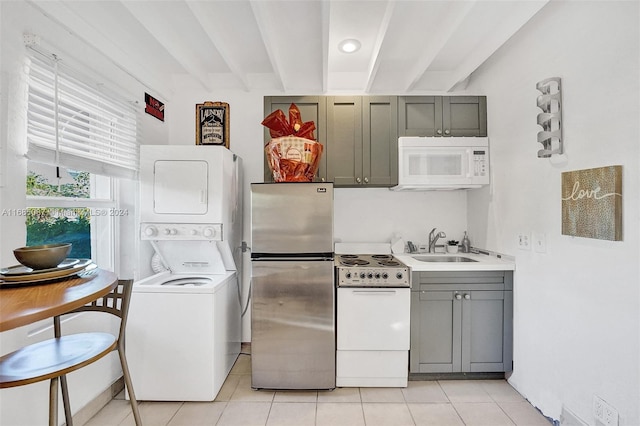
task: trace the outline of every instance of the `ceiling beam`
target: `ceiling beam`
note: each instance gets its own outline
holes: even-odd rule
[[[239,79],[243,89],[249,91],[249,82],[246,74],[234,59],[231,51],[226,47],[231,45],[228,41],[228,37],[221,31],[217,25],[210,24],[220,18],[215,16],[212,8],[216,6],[216,2],[207,2],[187,0],[186,3],[217,50],[235,77]]]
[[[270,25],[271,20],[269,19],[268,10],[269,1],[251,0],[250,4],[268,56],[273,70],[276,81],[276,85],[284,92],[286,92],[287,87],[283,78],[281,70],[280,57],[277,47],[276,36]]]
[[[492,30],[465,59],[461,64],[451,75],[444,86],[447,91],[452,91],[462,83],[510,38],[519,30],[540,10],[550,1],[548,0],[535,0],[537,1],[519,2],[512,4],[513,8],[508,13],[508,19],[503,19],[500,25],[494,26]]]
[[[187,44],[187,39],[183,37],[173,37],[173,31],[166,30],[172,27],[171,22],[167,20],[173,18],[173,16],[167,16],[166,11],[162,8],[156,8],[152,7],[146,2],[137,2],[121,0],[122,4],[133,16],[151,35],[157,39],[174,59],[207,90],[212,90],[207,71],[194,52],[193,44]],[[163,2],[162,5],[171,5],[173,2]]]
[[[425,49],[417,57],[419,58],[416,64],[408,74],[406,92],[412,91],[428,69],[433,61],[442,50],[451,37],[457,32],[468,15],[474,6],[477,0],[461,2],[460,10],[450,14],[437,31],[433,32],[429,43],[425,43]]]
[[[383,17],[377,33],[376,40],[372,50],[371,57],[367,72],[367,81],[365,90],[368,94],[371,90],[377,74],[380,63],[380,56],[381,48],[388,30],[393,13],[396,1],[394,0],[388,0]]]
[[[173,92],[172,88],[166,84],[164,79],[145,64],[140,63],[136,57],[132,56],[121,46],[113,42],[109,35],[100,33],[92,24],[86,21],[70,8],[67,3],[59,1],[45,1],[36,2],[27,0],[28,4],[39,11],[69,34],[103,56],[117,68],[151,91],[155,92],[155,96],[165,99],[170,99]],[[42,40],[53,49],[63,47],[55,45],[55,41]],[[78,60],[83,58],[74,58]]]

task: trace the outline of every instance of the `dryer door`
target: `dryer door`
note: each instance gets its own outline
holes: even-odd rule
[[[207,202],[208,188],[208,165],[206,161],[192,160],[159,160],[154,163],[154,212],[160,214],[202,215],[207,213],[208,206]]]

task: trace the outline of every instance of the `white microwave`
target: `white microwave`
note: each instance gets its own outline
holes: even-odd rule
[[[490,184],[489,165],[489,143],[487,137],[400,137],[398,141],[398,185],[391,190],[425,190],[448,189],[466,189],[477,188]]]

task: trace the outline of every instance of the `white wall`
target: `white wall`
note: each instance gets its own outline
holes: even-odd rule
[[[596,424],[592,411],[592,397],[597,394],[620,412],[620,425],[640,425],[640,363],[639,182],[639,2],[598,1],[594,2],[552,1],[472,76],[470,89],[487,94],[493,173],[493,189],[469,193],[469,227],[480,246],[516,255],[517,265],[514,298],[514,373],[508,381],[546,415],[558,420],[564,406],[589,425]],[[614,242],[565,236],[561,235],[561,172],[617,164],[623,165],[623,242]],[[562,77],[565,156],[554,160],[538,159],[537,127],[536,82],[553,76]],[[518,250],[515,245],[517,232],[533,232],[546,235],[547,253]]]

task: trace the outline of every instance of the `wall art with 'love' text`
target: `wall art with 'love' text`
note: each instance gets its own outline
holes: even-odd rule
[[[566,172],[562,172],[562,234],[566,235],[614,241],[622,241],[622,165],[603,167]]]

